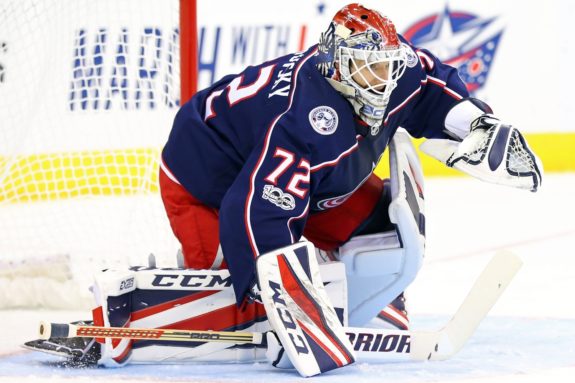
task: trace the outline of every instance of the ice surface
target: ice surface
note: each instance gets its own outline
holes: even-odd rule
[[[486,184],[470,179],[430,179],[426,184],[427,253],[424,265],[416,281],[407,292],[413,328],[434,328],[443,324],[456,309],[477,276],[493,254],[500,249],[510,249],[523,259],[524,267],[467,345],[451,360],[440,362],[408,362],[373,365],[357,364],[310,380],[330,383],[397,382],[446,382],[503,383],[552,381],[556,382],[575,382],[575,242],[575,174],[546,176],[541,192],[531,193]],[[0,382],[196,382],[280,382],[311,381],[300,377],[293,371],[280,371],[264,363],[243,365],[131,366],[119,369],[66,369],[59,367],[57,358],[42,354],[27,352],[17,345],[35,337],[38,320],[69,321],[88,317],[87,312],[47,311],[0,311]]]

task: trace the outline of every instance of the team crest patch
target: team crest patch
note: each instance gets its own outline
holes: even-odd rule
[[[415,67],[419,62],[418,56],[416,54],[410,46],[404,43],[402,43],[403,48],[404,47],[406,54],[406,65],[411,68]]]
[[[320,106],[313,109],[309,114],[309,119],[310,123],[315,131],[323,135],[328,135],[332,134],[336,131],[338,124],[338,116],[335,110],[328,106]]]

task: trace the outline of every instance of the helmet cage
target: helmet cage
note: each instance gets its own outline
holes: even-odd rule
[[[350,85],[356,89],[356,97],[360,103],[369,105],[375,108],[386,108],[391,92],[396,88],[398,79],[404,74],[406,67],[407,55],[404,48],[402,44],[400,47],[380,50],[360,49],[342,46],[337,49],[336,58],[339,65],[340,79],[342,83]],[[361,78],[365,86],[360,85],[354,78]],[[372,78],[370,82],[365,76],[365,72],[369,72]]]

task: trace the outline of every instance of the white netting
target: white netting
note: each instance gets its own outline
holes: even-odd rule
[[[531,176],[534,174],[536,167],[533,156],[526,148],[526,144],[518,130],[510,127],[511,130],[509,143],[506,155],[506,168],[509,174],[516,176]],[[486,130],[482,129],[475,130],[472,134],[476,136],[472,144],[473,149],[465,152],[465,161],[471,164],[478,164],[484,160],[489,146],[494,138],[495,126]]]
[[[487,150],[493,135],[494,131],[493,129],[486,130],[484,129],[480,129],[473,132],[471,133],[479,137],[474,140],[478,142],[478,144],[474,144],[473,150],[465,153],[466,161],[472,164],[477,164],[484,160]]]
[[[157,176],[159,153],[168,133],[179,102],[179,77],[178,0],[0,0],[0,257],[5,263],[0,265],[0,278],[7,278],[10,262],[67,255],[74,276],[84,272],[87,284],[94,269],[119,263],[144,263],[151,252],[167,262],[174,262],[177,247],[158,195]]]
[[[507,158],[507,168],[510,174],[520,176],[530,176],[534,173],[536,168],[533,156],[526,150],[525,145],[520,133],[515,128],[511,133],[510,143]]]

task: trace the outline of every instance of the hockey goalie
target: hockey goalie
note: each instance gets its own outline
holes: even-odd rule
[[[104,271],[96,275],[94,289],[97,304],[91,324],[104,327],[264,332],[265,338],[251,345],[196,340],[176,341],[99,338],[57,338],[28,342],[27,347],[65,354],[78,361],[114,367],[130,363],[241,362],[268,359],[277,367],[294,367],[305,377],[348,365],[372,349],[383,349],[381,331],[369,348],[353,328],[386,328],[391,331],[408,331],[409,324],[403,292],[414,279],[422,263],[425,247],[424,184],[419,160],[408,136],[428,138],[420,149],[448,165],[482,180],[534,191],[541,185],[542,166],[518,129],[499,120],[487,104],[470,96],[455,69],[440,62],[431,52],[415,47],[396,32],[393,22],[378,12],[352,3],[338,11],[317,44],[306,50],[247,68],[241,74],[226,76],[197,94],[179,110],[163,152],[160,174],[161,194],[173,232],[181,244],[184,268],[168,270],[146,267]],[[385,150],[389,150],[390,178],[382,180],[372,173]],[[394,337],[397,354],[411,353],[410,344]]]

